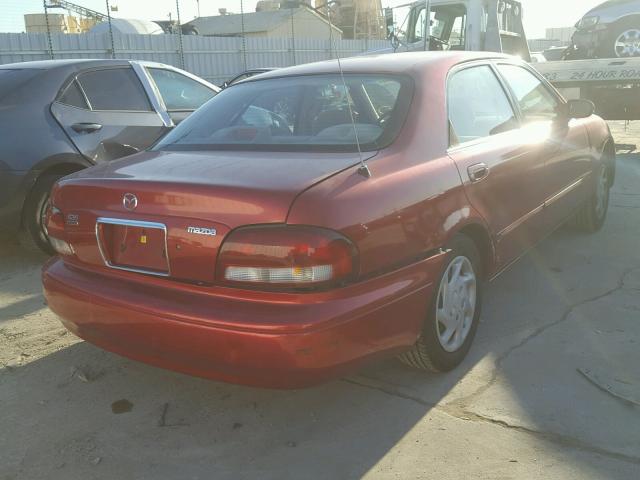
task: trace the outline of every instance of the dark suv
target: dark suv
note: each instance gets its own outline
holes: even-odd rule
[[[609,0],[589,11],[576,25],[577,30],[572,38],[574,46],[569,58],[611,58],[640,57],[640,0]]]
[[[52,252],[43,220],[51,187],[60,177],[101,162],[113,160],[146,149],[192,112],[215,95],[219,88],[191,74],[163,64],[122,60],[89,60],[83,59],[28,62],[0,66],[0,231],[17,232],[22,227],[37,246],[48,252]]]

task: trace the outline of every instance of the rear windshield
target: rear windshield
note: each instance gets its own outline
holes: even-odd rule
[[[411,81],[406,77],[379,75],[344,75],[344,82],[339,74],[276,78],[244,82],[224,90],[187,119],[156,145],[155,150],[241,150],[266,151],[357,151],[356,134],[362,150],[369,151],[383,148],[393,141],[403,124],[411,101]],[[350,120],[353,113],[355,124]]]
[[[0,98],[9,93],[41,72],[39,69],[0,69]]]

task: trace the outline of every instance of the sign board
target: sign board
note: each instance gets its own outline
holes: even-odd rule
[[[573,86],[598,83],[640,83],[640,57],[631,59],[608,59],[560,61],[536,63],[532,65],[551,83],[557,86]]]

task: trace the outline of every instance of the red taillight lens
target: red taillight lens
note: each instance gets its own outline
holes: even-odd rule
[[[341,284],[352,280],[357,272],[357,252],[355,247],[347,238],[336,232],[322,228],[301,226],[280,226],[268,226],[246,227],[232,232],[222,245],[218,258],[217,278],[227,284],[237,286],[248,286],[252,285],[269,288],[293,288],[326,287]]]
[[[49,238],[49,242],[54,249],[61,255],[73,255],[73,248],[64,239],[64,232],[65,224],[64,215],[61,210],[60,210],[54,206],[50,205],[47,210],[45,220],[45,224],[46,232]]]
[[[62,238],[64,233],[64,216],[61,210],[50,204],[46,212],[45,221],[46,231],[49,236],[54,236],[58,238]]]

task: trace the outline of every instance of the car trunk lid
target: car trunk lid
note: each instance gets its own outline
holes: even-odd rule
[[[326,178],[359,162],[356,154],[211,152],[147,152],[77,173],[62,181],[54,196],[54,203],[66,216],[65,234],[80,261],[85,263],[203,283],[213,283],[218,249],[228,232],[237,227],[254,224],[285,223],[291,205],[298,194]]]

